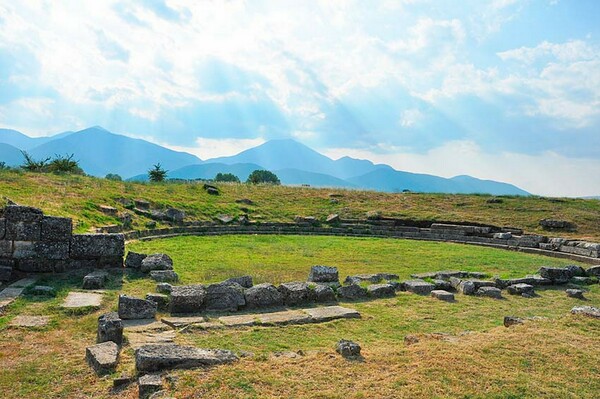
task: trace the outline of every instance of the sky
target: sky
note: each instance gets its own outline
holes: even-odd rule
[[[81,1],[0,0],[0,127],[15,129],[34,137],[99,125],[109,130],[198,155],[202,159],[233,154],[275,138],[293,138],[335,159],[345,155],[392,165],[396,169],[449,177],[462,174],[512,183],[534,194],[564,196],[600,195],[600,0],[415,0],[197,1],[193,0]]]

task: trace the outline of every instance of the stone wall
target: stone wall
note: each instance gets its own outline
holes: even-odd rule
[[[83,268],[122,267],[124,251],[124,237],[120,234],[72,234],[72,220],[68,218],[45,216],[41,210],[36,208],[16,205],[9,205],[0,211],[0,280],[9,280],[14,272],[60,272]]]
[[[265,234],[318,235],[364,237],[385,237],[437,241],[444,241],[489,246],[566,258],[589,263],[598,263],[600,256],[600,244],[560,238],[552,238],[541,235],[523,234],[522,230],[514,228],[503,228],[495,226],[440,223],[428,223],[426,227],[411,226],[405,221],[396,222],[392,219],[385,220],[342,220],[338,223],[330,225],[312,225],[308,223],[269,223],[231,224],[223,225],[210,222],[191,226],[134,231],[124,234],[127,240],[147,239],[157,237],[165,237],[181,235]],[[419,221],[419,225],[424,226],[423,221]]]

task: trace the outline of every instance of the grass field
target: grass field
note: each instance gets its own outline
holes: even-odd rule
[[[538,290],[540,296],[532,299],[508,296],[503,300],[458,295],[454,304],[401,292],[395,298],[341,304],[361,311],[363,319],[284,327],[263,327],[182,334],[177,337],[179,343],[252,352],[254,356],[241,359],[237,364],[204,370],[170,372],[178,379],[173,395],[178,398],[580,398],[595,398],[600,390],[600,326],[597,320],[569,315],[569,309],[582,302],[566,297],[562,288]],[[378,272],[395,272],[403,279],[416,272],[450,269],[481,271],[506,277],[516,277],[535,272],[542,265],[563,265],[572,262],[501,250],[456,244],[385,239],[290,236],[223,236],[219,237],[183,237],[131,243],[127,249],[144,252],[165,252],[172,256],[183,283],[213,282],[241,274],[251,274],[257,282],[279,282],[306,279],[310,266],[320,264],[338,266],[342,278],[348,274]],[[154,290],[154,283],[136,274],[113,276],[101,310],[79,315],[65,313],[58,306],[69,290],[80,287],[81,274],[60,278],[48,277],[41,281],[57,288],[58,296],[52,299],[27,296],[18,300],[0,320],[0,390],[4,398],[136,398],[137,388],[132,386],[116,395],[110,393],[112,378],[97,378],[84,361],[85,347],[95,342],[96,321],[99,314],[116,309],[118,291],[139,296]],[[7,327],[7,323],[17,314],[50,314],[53,320],[49,327],[33,331]],[[355,340],[363,346],[364,362],[348,362],[334,353],[333,346],[341,338]],[[504,315],[543,317],[509,329],[501,326]],[[116,375],[122,372],[133,373],[132,350],[125,346]],[[589,305],[600,306],[600,286],[594,285],[587,294]],[[296,358],[274,357],[274,352],[301,350],[305,355]],[[404,345],[404,336],[415,333],[422,341],[414,345]]]
[[[372,211],[380,212],[382,216],[445,221],[467,221],[523,228],[528,232],[581,238],[600,241],[600,200],[533,197],[502,197],[502,203],[486,203],[490,196],[484,195],[458,195],[403,193],[393,194],[367,191],[236,184],[220,184],[221,196],[208,195],[202,187],[202,183],[178,183],[150,184],[112,181],[84,176],[62,176],[6,171],[0,171],[0,195],[22,204],[39,207],[50,215],[65,216],[74,218],[74,227],[77,232],[85,232],[94,227],[118,223],[117,218],[102,214],[99,205],[111,205],[122,211],[127,211],[117,199],[145,199],[158,209],[170,206],[185,210],[189,220],[213,220],[220,214],[240,215],[247,212],[252,220],[291,222],[296,215],[313,216],[323,220],[331,213],[337,213],[346,218],[364,218],[366,213]],[[578,226],[575,232],[545,232],[539,225],[539,221],[545,218],[553,218],[571,221]],[[142,230],[149,219],[136,215],[134,219],[134,228]],[[256,205],[236,204],[235,199],[250,198]],[[337,203],[331,201],[330,193],[340,194]]]

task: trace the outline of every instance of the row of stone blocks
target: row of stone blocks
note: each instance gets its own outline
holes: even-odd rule
[[[45,216],[40,209],[25,206],[9,205],[2,210],[0,216],[0,280],[10,280],[13,269],[24,272],[61,272],[67,270],[83,268],[121,267],[124,253],[124,237],[119,234],[72,234],[72,220],[68,218]]]

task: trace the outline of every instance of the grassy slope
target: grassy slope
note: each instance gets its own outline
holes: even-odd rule
[[[249,351],[256,355],[231,366],[218,367],[210,370],[178,371],[170,373],[180,377],[174,397],[253,398],[381,398],[385,397],[538,398],[593,398],[600,388],[598,360],[600,327],[597,321],[568,315],[570,308],[582,302],[566,297],[562,290],[539,290],[540,298],[528,299],[510,296],[501,301],[485,298],[459,296],[454,304],[403,292],[390,299],[342,304],[362,311],[363,319],[302,326],[256,328],[183,334],[177,336],[180,343]],[[304,280],[311,265],[321,263],[339,266],[342,279],[346,274],[388,271],[398,273],[403,279],[415,272],[454,268],[495,273],[504,277],[519,276],[533,272],[541,265],[562,265],[573,262],[499,250],[455,244],[385,239],[306,237],[223,236],[219,237],[181,237],[128,244],[128,249],[148,252],[165,251],[175,259],[175,269],[186,283],[215,281],[243,273],[251,273],[257,282]],[[80,315],[66,315],[58,306],[69,290],[79,286],[82,276],[72,275],[58,281],[54,278],[42,282],[55,286],[59,292],[57,298],[48,300],[29,296],[19,300],[0,321],[0,390],[5,398],[39,397],[66,398],[110,398],[111,378],[98,379],[84,363],[85,346],[94,342],[97,315],[116,308],[117,289],[129,294],[142,295],[153,290],[154,283],[135,274],[113,279],[101,311]],[[5,324],[17,314],[52,314],[53,325],[38,331],[9,329]],[[365,362],[346,362],[333,353],[332,345],[341,338],[356,340],[362,345]],[[403,340],[406,334],[424,334],[436,332],[453,333],[453,342],[423,337],[419,344],[405,347]],[[549,318],[508,329],[501,326],[503,315],[542,316]],[[125,347],[117,373],[133,372],[132,351]],[[271,352],[303,350],[307,355],[298,359],[274,358]],[[589,305],[600,306],[600,286],[594,285],[588,295]],[[136,398],[137,389],[133,385],[118,395],[123,398]]]
[[[115,200],[121,197],[129,199],[145,199],[150,201],[158,208],[172,206],[186,210],[190,220],[211,220],[219,214],[239,215],[243,213],[240,207],[248,208],[252,219],[260,221],[292,221],[295,215],[314,216],[323,219],[330,213],[338,213],[344,217],[363,219],[367,211],[380,211],[383,216],[456,221],[468,221],[523,228],[530,232],[568,236],[600,241],[600,200],[558,199],[539,197],[504,197],[502,204],[489,204],[485,202],[490,196],[475,195],[413,194],[409,193],[395,194],[361,191],[288,187],[254,186],[242,184],[221,184],[222,196],[211,196],[205,193],[201,184],[151,184],[116,182],[80,176],[67,177],[0,171],[0,194],[17,202],[42,208],[48,214],[74,217],[76,231],[85,232],[91,228],[119,222],[114,218],[104,215],[98,209],[98,205],[112,205],[124,212],[123,206]],[[573,233],[547,233],[540,228],[538,222],[544,218],[564,219],[577,223],[578,229]],[[257,204],[251,206],[235,204],[235,199],[250,198]],[[148,220],[136,215],[134,223],[135,228],[142,228]],[[330,202],[329,194],[335,192],[343,195],[336,204]]]

